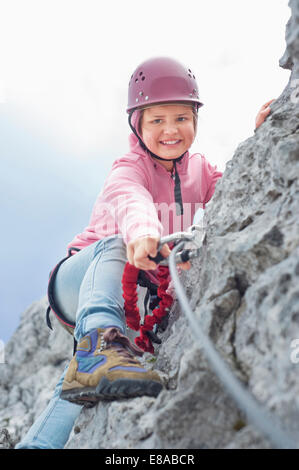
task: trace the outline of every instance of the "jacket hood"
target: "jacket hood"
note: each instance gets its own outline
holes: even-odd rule
[[[129,136],[129,140],[130,150],[133,151],[137,151],[139,154],[141,150],[144,155],[146,153],[145,152],[140,143],[136,135],[132,132]],[[140,117],[141,114],[140,110],[135,110],[132,114],[131,119],[131,123],[136,132],[141,140],[142,140],[141,136],[138,130]]]
[[[145,154],[145,152],[142,148],[136,135],[132,132],[129,136],[129,147],[131,152]]]

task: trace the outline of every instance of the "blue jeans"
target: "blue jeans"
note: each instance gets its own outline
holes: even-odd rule
[[[124,302],[122,295],[122,286],[121,281],[126,261],[126,248],[122,238],[118,236],[111,236],[96,242],[85,248],[68,259],[60,266],[55,281],[54,291],[55,299],[59,308],[70,321],[76,321],[75,336],[78,341],[91,330],[95,328],[105,328],[111,326],[117,326],[125,334],[125,317],[123,308]],[[27,434],[16,447],[17,449],[30,448],[38,448],[49,449],[64,448],[75,421],[83,407],[59,398],[64,377],[67,367],[66,367],[57,385],[53,396],[48,405],[29,430]]]

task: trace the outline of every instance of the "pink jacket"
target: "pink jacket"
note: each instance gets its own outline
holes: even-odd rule
[[[216,168],[210,165],[203,155],[198,153],[190,155],[188,151],[181,161],[176,164],[181,183],[181,189],[184,211],[183,215],[176,216],[174,197],[174,181],[170,172],[150,157],[141,147],[136,136],[132,133],[129,138],[130,152],[115,161],[102,189],[95,202],[89,223],[85,230],[74,238],[68,246],[83,248],[102,238],[117,234],[123,238],[126,244],[132,240],[147,235],[161,237],[177,231],[185,230],[192,224],[193,216],[199,207],[205,208],[205,204],[209,201],[214,192],[216,182],[223,175]]]

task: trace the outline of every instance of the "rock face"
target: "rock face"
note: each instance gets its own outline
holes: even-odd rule
[[[267,409],[274,413],[299,446],[299,182],[299,91],[299,7],[297,1],[290,1],[292,16],[287,26],[286,35],[287,49],[279,64],[292,70],[289,84],[278,99],[271,105],[272,112],[255,134],[239,145],[222,178],[217,184],[215,194],[205,211],[206,233],[200,257],[194,261],[192,269],[181,274],[195,316],[216,347],[235,374]],[[145,364],[159,370],[166,386],[157,399],[147,397],[99,403],[96,407],[81,412],[65,448],[111,448],[115,449],[144,448],[150,449],[173,448],[271,448],[271,444],[262,433],[250,425],[210,368],[201,345],[194,341],[187,320],[177,300],[172,310],[168,327],[162,335],[163,343],[156,348],[155,363],[150,355],[145,355]],[[23,315],[20,325],[5,350],[5,364],[0,364],[0,447],[13,448],[46,405],[66,363],[72,356],[72,338],[56,324],[54,333],[47,329],[44,318],[46,299],[34,303]]]

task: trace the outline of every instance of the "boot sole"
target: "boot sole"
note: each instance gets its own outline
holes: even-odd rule
[[[153,381],[143,380],[133,380],[121,378],[111,382],[104,376],[96,387],[89,387],[62,391],[60,397],[65,400],[90,408],[96,405],[100,400],[112,400],[124,398],[131,398],[143,396],[148,396],[157,397],[163,387],[161,383]]]

